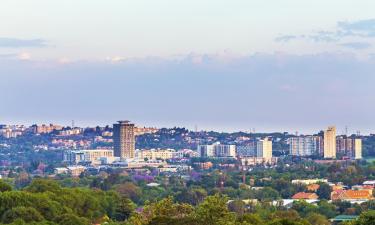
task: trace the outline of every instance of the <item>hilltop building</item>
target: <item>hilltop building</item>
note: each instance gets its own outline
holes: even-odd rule
[[[116,157],[120,157],[122,159],[130,159],[135,157],[135,141],[134,124],[130,123],[130,121],[118,121],[118,123],[113,125],[113,134],[114,150],[114,154]]]

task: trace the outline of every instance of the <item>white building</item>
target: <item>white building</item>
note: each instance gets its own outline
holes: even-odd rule
[[[144,159],[146,158],[150,160],[162,159],[165,160],[175,158],[176,154],[176,151],[173,149],[151,149],[147,150],[140,150],[136,152],[136,157],[139,159]]]
[[[198,145],[197,152],[199,153],[200,157],[212,157],[216,156],[214,154],[214,145]]]
[[[290,155],[297,156],[309,156],[316,155],[320,152],[320,148],[322,140],[322,138],[318,136],[300,136],[298,137],[293,137],[289,138],[289,145]]]
[[[103,160],[103,158],[114,158],[113,150],[103,149],[92,149],[90,150],[73,150],[75,151],[69,150],[64,152],[63,159],[64,162],[68,162],[70,164],[76,164],[80,163],[89,162],[92,164],[100,164]]]
[[[267,161],[273,160],[272,159],[272,141],[267,138],[265,138],[265,139],[257,141],[256,156],[256,157],[263,158]]]
[[[236,155],[236,146],[234,145],[228,145],[220,144],[220,142],[217,142],[211,145],[198,145],[198,149],[197,150],[201,158],[202,157],[235,157]]]

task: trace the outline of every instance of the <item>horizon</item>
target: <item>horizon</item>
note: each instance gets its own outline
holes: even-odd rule
[[[166,129],[179,128],[184,128],[195,132],[196,129],[198,132],[202,131],[207,132],[232,133],[242,132],[247,133],[269,134],[274,133],[287,133],[291,135],[313,135],[317,134],[322,131],[326,130],[330,126],[334,126],[337,130],[337,136],[346,135],[346,131],[348,136],[353,135],[357,135],[358,131],[362,135],[370,135],[375,134],[375,132],[364,132],[345,126],[328,125],[319,129],[313,130],[284,130],[286,129],[274,130],[271,129],[267,130],[259,130],[255,127],[247,129],[239,129],[231,128],[225,129],[205,127],[201,127],[196,124],[194,125],[187,125],[169,124],[171,125],[163,124],[156,125],[154,124],[147,124],[136,121],[129,120],[130,122],[135,124],[136,127],[151,127],[159,129],[166,128]],[[22,125],[26,126],[39,125],[49,125],[51,124],[56,125],[60,125],[64,127],[72,127],[72,121],[68,122],[67,121],[61,122],[45,122],[41,121],[35,122],[23,122],[15,123],[9,122],[5,123],[1,120],[0,124],[9,125]],[[92,123],[81,124],[77,121],[74,120],[74,127],[85,128],[90,128],[98,126],[103,127],[107,126],[112,127],[117,121],[117,120],[111,123],[106,123],[104,122],[96,124]]]

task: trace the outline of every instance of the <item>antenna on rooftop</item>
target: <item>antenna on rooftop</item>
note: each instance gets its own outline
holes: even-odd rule
[[[348,136],[348,126],[345,126],[345,136]]]
[[[72,128],[76,127],[75,126],[75,122],[76,121],[72,120]]]

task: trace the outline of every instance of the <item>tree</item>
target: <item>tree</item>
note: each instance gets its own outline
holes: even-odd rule
[[[30,207],[25,207],[21,206],[19,207],[15,207],[5,212],[2,217],[2,222],[5,223],[11,223],[18,219],[22,219],[24,221],[28,223],[31,222],[38,222],[43,220],[44,219],[42,215],[34,208]]]
[[[241,200],[233,200],[235,201],[231,201],[228,205],[228,209],[232,212],[235,212],[238,216],[242,216],[245,212],[245,203]]]
[[[242,224],[261,225],[265,224],[265,223],[260,217],[258,214],[251,214],[247,213],[245,214],[241,217],[238,218],[237,221]]]
[[[58,218],[58,224],[61,225],[88,225],[90,224],[89,220],[86,219],[75,215],[73,214],[64,214]]]
[[[137,201],[138,200],[141,193],[141,192],[140,188],[133,183],[131,182],[126,182],[122,184],[121,184],[116,187],[116,191],[122,196],[129,198],[133,201]]]
[[[27,191],[35,193],[45,192],[47,191],[54,192],[54,193],[60,190],[61,190],[61,186],[56,182],[51,180],[41,179],[34,179],[30,185],[26,188]]]
[[[0,180],[0,192],[11,191],[12,189],[12,188],[9,184],[4,182],[5,181]]]
[[[311,225],[330,225],[331,223],[322,215],[315,213],[310,213],[306,218],[309,223],[311,223]]]
[[[123,221],[130,217],[131,213],[133,213],[133,212],[135,208],[135,204],[128,198],[124,197],[122,197],[119,202],[116,208],[115,219],[118,221]]]
[[[332,204],[327,202],[326,200],[323,200],[318,203],[319,210],[318,208],[319,215],[320,214],[326,216],[328,218],[332,218],[337,215],[336,210],[336,209],[335,205]]]
[[[317,195],[318,195],[320,199],[324,199],[329,200],[330,198],[332,189],[331,188],[327,183],[322,183],[318,184],[320,185],[317,191]]]
[[[374,225],[375,223],[375,210],[371,210],[366,212],[365,212],[361,214],[357,221],[350,223],[350,225]]]
[[[196,218],[199,223],[207,225],[227,225],[234,224],[235,219],[235,215],[229,211],[226,204],[227,204],[227,198],[219,196],[220,195],[216,195],[212,196],[208,196],[196,209],[194,213],[194,218]]]

